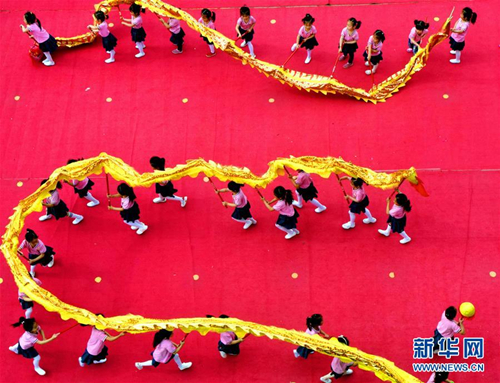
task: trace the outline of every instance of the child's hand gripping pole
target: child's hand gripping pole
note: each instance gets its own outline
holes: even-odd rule
[[[23,258],[29,262],[30,261],[29,258],[26,257],[22,252],[18,250],[17,253],[19,256]]]
[[[337,178],[339,184],[341,188],[345,198],[346,198],[347,205],[349,206],[350,204],[349,200],[347,198],[347,194],[338,174],[335,174]]]
[[[294,187],[295,188],[297,189],[298,188],[296,184],[293,182],[291,173],[289,171],[284,165],[283,168],[287,174],[289,179],[290,179],[290,180]]]
[[[264,201],[266,201],[264,197],[256,185],[255,189],[258,194],[259,194],[260,198]]]
[[[297,46],[296,47],[295,49],[288,58],[281,66],[281,68],[285,68],[284,67],[297,51],[301,48],[305,41],[304,39],[301,44],[293,44]]]
[[[207,183],[211,183],[214,189],[214,190],[220,199],[223,204],[225,202],[221,195],[220,195],[219,191],[216,187],[211,178],[206,176],[206,177],[203,178],[203,181]],[[225,204],[224,206],[227,208],[227,207]]]
[[[107,172],[106,175],[106,179],[107,193],[108,207],[111,207],[111,201],[109,197],[110,193],[109,182],[109,178]]]
[[[247,31],[244,33],[240,36],[239,35],[235,41],[235,43],[239,40],[243,38],[243,37],[249,33],[249,31]]]
[[[402,180],[397,187],[397,189],[396,187],[390,196],[389,199],[391,199],[397,191],[399,194],[399,189],[405,180],[405,178],[402,179]]]

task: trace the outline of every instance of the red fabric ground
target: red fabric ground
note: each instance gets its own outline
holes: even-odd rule
[[[254,43],[258,57],[274,63],[284,62],[306,11],[315,15],[319,42],[310,65],[304,65],[305,52],[298,53],[289,64],[290,68],[324,74],[331,72],[339,32],[350,15],[362,20],[361,43],[380,26],[387,34],[383,61],[376,76],[378,83],[407,63],[406,40],[414,18],[442,19],[430,27],[435,32],[452,8],[470,5],[479,15],[478,23],[471,28],[460,66],[450,65],[447,44],[435,48],[428,66],[386,104],[370,105],[346,97],[313,95],[284,86],[222,54],[206,60],[207,47],[195,33],[187,29],[185,54],[173,57],[168,33],[149,12],[145,17],[147,55],[138,61],[127,28],[120,27],[116,12],[111,17],[119,42],[115,64],[106,66],[100,40],[91,46],[57,51],[53,69],[32,64],[26,53],[31,42],[19,31],[23,10],[5,5],[1,24],[3,53],[0,57],[2,98],[0,167],[0,223],[4,225],[17,201],[35,190],[41,180],[72,157],[89,157],[104,151],[122,158],[139,171],[149,171],[148,160],[151,155],[165,155],[169,166],[199,157],[264,172],[269,160],[288,155],[340,156],[359,165],[386,170],[416,166],[432,197],[425,199],[403,185],[415,208],[408,216],[408,232],[414,241],[403,248],[397,236],[382,238],[375,229],[385,227],[385,192],[368,188],[372,212],[380,222],[367,228],[358,217],[356,230],[346,232],[339,226],[347,220],[346,206],[335,180],[314,179],[327,212],[317,216],[310,205],[301,211],[299,222],[300,236],[288,242],[274,226],[277,216],[266,211],[251,188],[245,188],[259,225],[244,232],[200,178],[175,182],[180,194],[190,196],[185,211],[174,202],[159,206],[153,204],[154,190],[137,189],[143,219],[151,228],[141,238],[132,233],[104,204],[91,210],[66,186],[61,194],[71,210],[85,215],[85,220],[76,228],[67,220],[38,223],[38,216],[29,217],[26,224],[57,251],[56,267],[37,271],[44,286],[66,302],[111,316],[130,312],[150,317],[173,318],[225,313],[249,321],[304,330],[306,317],[316,311],[325,315],[324,331],[336,336],[344,333],[361,350],[388,358],[407,371],[412,372],[412,338],[431,336],[444,307],[466,301],[475,303],[478,317],[466,324],[467,336],[485,337],[485,373],[452,374],[454,382],[500,382],[498,280],[489,276],[490,271],[499,272],[499,205],[495,194],[499,176],[498,102],[498,43],[486,37],[499,30],[491,15],[499,13],[498,4],[487,0],[463,3],[358,5],[354,6],[264,8],[253,11],[258,21]],[[315,382],[329,370],[330,358],[315,353],[306,361],[293,359],[292,346],[263,338],[248,338],[239,357],[222,360],[216,350],[217,335],[191,335],[180,356],[194,363],[192,370],[180,372],[172,365],[137,372],[133,362],[148,360],[153,334],[129,336],[109,344],[110,356],[107,364],[81,369],[76,359],[83,353],[91,328],[75,328],[53,343],[38,347],[47,376],[37,377],[30,362],[7,351],[22,333],[7,326],[22,314],[9,270],[1,261],[0,382],[138,382],[145,381],[200,382]],[[90,19],[91,1],[27,2],[53,36],[70,36],[83,32]],[[359,50],[352,69],[337,68],[336,77],[349,85],[370,88]],[[48,334],[66,328],[69,324],[37,305],[33,313]],[[217,29],[232,36],[237,9],[218,10]],[[355,370],[351,382],[377,382],[373,374]],[[94,176],[96,197],[105,202],[105,179]],[[247,5],[277,5],[276,0]],[[202,6],[202,2],[185,3],[180,6]],[[230,1],[220,5],[228,7],[241,5]],[[426,382],[429,374],[414,374]],[[272,185],[288,185],[284,178]]]

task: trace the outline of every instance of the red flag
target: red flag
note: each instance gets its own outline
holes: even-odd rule
[[[420,194],[425,197],[429,197],[429,195],[425,189],[424,186],[423,182],[417,177],[416,176],[417,184],[414,184],[410,182],[410,185]]]

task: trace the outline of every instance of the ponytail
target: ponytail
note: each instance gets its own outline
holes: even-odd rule
[[[307,22],[311,22],[309,23],[313,24],[315,20],[310,14],[306,14],[304,18],[302,20],[303,23]]]
[[[32,230],[28,228],[25,235],[25,240],[29,242],[32,242],[33,240],[38,238],[37,234]]]
[[[410,201],[405,194],[400,193],[396,195],[396,200],[397,204],[403,207],[403,208],[406,212],[410,212],[412,208]]]
[[[471,8],[467,7],[462,10],[463,14],[467,21],[470,21],[474,25],[477,19],[477,14],[474,12],[473,12]]]
[[[352,17],[347,21],[351,22],[354,28],[355,29],[359,29],[361,25],[361,21],[357,20],[353,17]]]
[[[345,345],[349,346],[349,341],[346,336],[341,335],[337,338],[339,342],[340,343],[341,343]]]
[[[311,317],[307,317],[306,320],[306,325],[309,330],[312,330],[312,319]]]
[[[383,31],[381,30],[376,30],[374,33],[375,36],[382,42],[386,41],[385,40],[385,35]]]
[[[201,14],[208,18],[208,19],[213,21],[214,23],[216,19],[216,16],[215,12],[208,10],[210,9],[205,8],[203,10],[202,8]]]
[[[12,324],[12,326],[16,328],[22,325],[23,325],[24,330],[30,332],[32,331],[35,323],[35,319],[34,318],[30,318],[20,317],[18,322]]]
[[[288,205],[292,205],[293,201],[294,201],[292,191],[288,189],[286,189],[285,192],[285,203]]]
[[[286,189],[282,186],[279,186],[274,189],[274,195],[280,200],[284,200],[287,205],[291,205],[293,202],[293,196],[291,190]]]

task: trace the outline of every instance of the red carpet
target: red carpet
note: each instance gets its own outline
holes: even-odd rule
[[[1,27],[3,54],[0,58],[2,99],[0,142],[0,224],[5,225],[16,202],[36,189],[42,179],[70,158],[94,156],[103,151],[122,158],[141,172],[149,170],[149,156],[164,155],[169,166],[199,157],[264,172],[268,161],[288,155],[340,156],[358,165],[380,170],[416,167],[432,197],[421,198],[407,184],[403,188],[413,203],[406,230],[414,240],[406,246],[399,245],[399,236],[381,237],[375,229],[385,227],[385,199],[391,193],[368,188],[372,212],[380,222],[367,228],[358,217],[356,229],[346,232],[339,226],[348,220],[346,205],[335,179],[326,180],[315,177],[320,199],[329,209],[318,216],[310,205],[301,211],[298,237],[288,242],[274,226],[276,215],[267,211],[250,188],[245,188],[258,224],[247,231],[230,219],[231,211],[222,208],[211,187],[198,178],[175,182],[180,194],[190,196],[185,210],[175,202],[153,205],[154,189],[136,189],[143,220],[151,228],[140,238],[121,222],[117,212],[108,212],[104,203],[90,210],[67,186],[60,193],[72,211],[86,215],[79,227],[67,220],[38,223],[38,214],[28,218],[27,225],[58,252],[54,269],[37,269],[44,287],[68,303],[111,316],[132,313],[155,318],[174,318],[224,314],[265,324],[305,330],[305,317],[317,311],[325,316],[324,330],[333,336],[346,335],[354,347],[384,357],[411,373],[413,360],[412,338],[431,337],[444,308],[467,300],[475,304],[477,316],[466,324],[467,337],[485,337],[485,373],[454,373],[449,377],[456,382],[498,383],[500,378],[498,277],[491,277],[489,272],[499,272],[499,204],[496,191],[500,175],[498,44],[489,35],[498,36],[498,3],[489,1],[363,4],[319,7],[309,0],[292,7],[280,7],[276,0],[259,0],[252,12],[258,21],[254,43],[257,57],[280,65],[288,56],[304,13],[315,15],[320,46],[314,50],[312,64],[304,65],[305,51],[295,55],[288,67],[313,73],[330,73],[340,32],[351,15],[363,21],[360,33],[362,45],[376,28],[382,28],[387,36],[377,83],[402,68],[409,58],[405,46],[414,18],[431,20],[434,33],[456,5],[456,17],[463,6],[471,6],[479,15],[477,24],[470,29],[460,66],[451,66],[448,45],[437,46],[428,64],[405,88],[383,104],[373,105],[347,98],[309,94],[284,86],[221,54],[205,59],[207,45],[188,29],[184,55],[172,56],[168,33],[150,12],[145,15],[147,55],[138,61],[127,28],[120,26],[116,11],[111,16],[118,42],[116,63],[107,66],[100,40],[88,47],[57,51],[53,69],[30,63],[27,51],[31,43],[18,29],[25,9],[4,2]],[[290,345],[262,338],[248,338],[239,357],[222,360],[217,352],[217,335],[191,335],[181,353],[182,361],[193,361],[191,370],[180,372],[174,364],[137,372],[133,363],[149,359],[153,334],[128,336],[108,345],[110,354],[107,364],[80,369],[77,359],[84,351],[91,328],[76,327],[49,345],[37,346],[46,377],[35,375],[31,362],[8,351],[23,331],[7,326],[23,314],[16,299],[17,290],[5,262],[1,262],[0,382],[165,382],[316,382],[329,371],[330,358],[316,353],[307,360],[295,360]],[[85,0],[36,2],[31,0],[22,5],[34,11],[53,36],[73,36],[84,32],[91,19],[93,3]],[[370,88],[371,80],[364,72],[360,49],[352,69],[337,68],[336,77],[349,85]],[[217,12],[217,29],[232,36],[239,2],[226,1]],[[70,325],[58,317],[35,305],[34,315],[49,335]],[[357,370],[345,381],[366,383],[378,381],[372,373]],[[105,203],[105,181],[95,176],[95,196]],[[173,4],[198,15],[201,10],[187,8],[207,5],[198,1]],[[426,382],[430,374],[414,374]],[[284,178],[271,186],[290,184]]]

